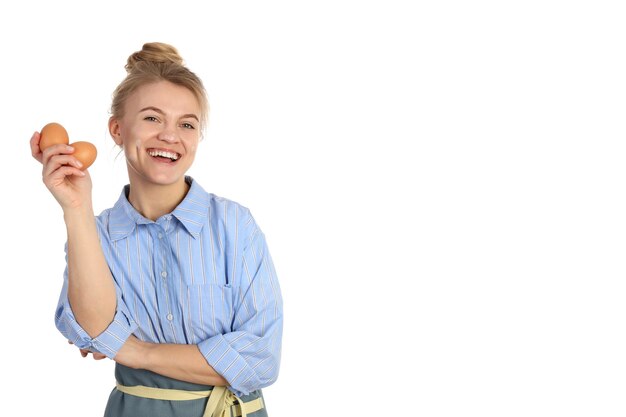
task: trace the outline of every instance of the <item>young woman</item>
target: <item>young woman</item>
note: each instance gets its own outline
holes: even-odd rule
[[[95,217],[92,206],[90,174],[80,170],[80,162],[72,155],[73,149],[66,145],[54,145],[40,152],[38,132],[33,135],[30,143],[33,156],[43,164],[43,181],[62,208],[67,229],[66,269],[56,315],[57,328],[84,354],[91,351],[96,358],[108,357],[116,361],[116,388],[111,392],[105,413],[107,417],[203,416],[242,415],[250,417],[267,416],[261,389],[273,383],[278,376],[282,333],[282,297],[264,235],[247,208],[235,202],[206,192],[194,179],[185,175],[193,162],[208,112],[208,100],[201,80],[185,66],[175,47],[151,42],[127,59],[127,77],[114,91],[109,128],[113,141],[123,149],[130,179],[114,206]]]

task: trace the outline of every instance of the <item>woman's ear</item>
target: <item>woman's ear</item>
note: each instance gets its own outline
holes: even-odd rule
[[[114,141],[118,146],[122,146],[122,141],[120,127],[118,120],[113,117],[110,117],[108,127],[109,125],[109,132]]]

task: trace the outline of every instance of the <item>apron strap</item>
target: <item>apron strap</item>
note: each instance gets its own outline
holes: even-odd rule
[[[223,386],[219,387],[215,387],[211,390],[205,391],[191,391],[150,387],[143,386],[139,385],[135,386],[125,386],[117,383],[115,388],[119,391],[131,395],[145,398],[174,401],[183,401],[209,398],[203,417],[230,417],[230,412],[232,409],[232,414],[237,417],[247,417],[247,413],[253,413],[265,407],[261,397],[247,402],[243,401],[231,391]]]

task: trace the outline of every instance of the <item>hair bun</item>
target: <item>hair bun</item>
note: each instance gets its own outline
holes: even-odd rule
[[[144,44],[141,51],[138,51],[129,56],[125,67],[128,73],[132,72],[139,62],[166,63],[173,63],[183,66],[183,60],[176,48],[168,44],[156,42]]]

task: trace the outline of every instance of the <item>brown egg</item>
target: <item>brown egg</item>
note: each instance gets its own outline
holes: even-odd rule
[[[43,127],[40,133],[41,135],[39,146],[42,151],[48,147],[57,144],[69,144],[69,137],[67,132],[65,128],[61,125],[53,122],[48,124]]]
[[[73,156],[77,158],[83,165],[80,170],[84,170],[91,166],[95,160],[97,155],[97,149],[92,143],[83,141],[73,143],[69,145],[74,148]]]

